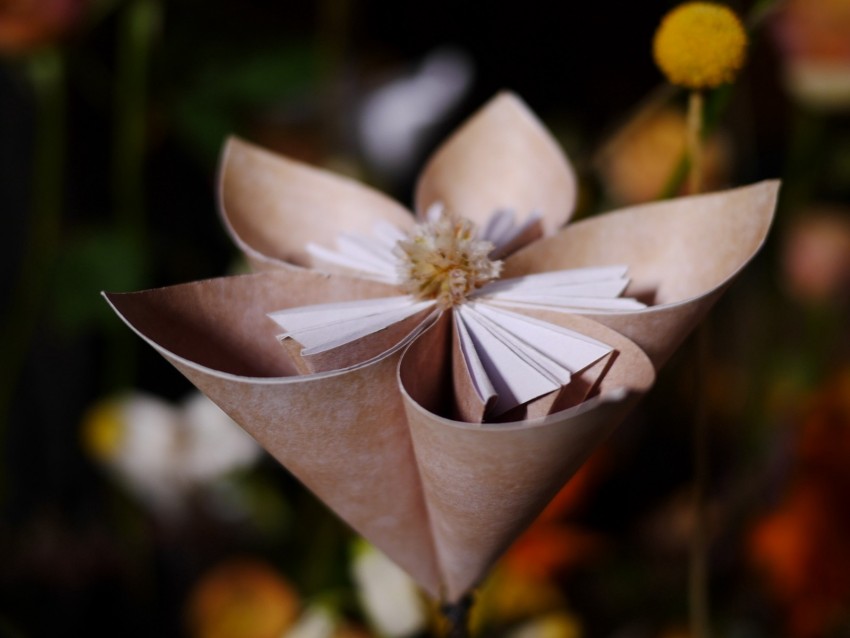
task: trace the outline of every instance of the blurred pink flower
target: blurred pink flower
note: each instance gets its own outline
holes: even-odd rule
[[[787,0],[782,7],[775,22],[775,32],[777,41],[785,59],[785,81],[789,92],[802,102],[819,108],[840,108],[850,106],[850,3],[846,0]]]
[[[847,211],[831,208],[821,208],[808,211],[792,224],[786,233],[783,251],[784,278],[789,293],[799,300],[818,303],[830,302],[850,291],[850,215]]]

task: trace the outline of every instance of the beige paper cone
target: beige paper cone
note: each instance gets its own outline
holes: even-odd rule
[[[352,232],[368,235],[377,221],[384,220],[402,229],[410,228],[414,221],[410,212],[392,199],[355,181],[274,154],[232,137],[224,148],[220,165],[219,190],[221,215],[228,231],[256,270],[311,264],[305,247],[311,240],[332,249],[339,233]]]
[[[304,272],[294,273],[275,272],[211,280],[138,293],[107,295],[109,301],[126,322],[247,431],[282,464],[343,519],[405,569],[434,597],[438,592],[438,579],[428,522],[397,382],[397,364],[402,351],[398,347],[374,362],[343,372],[293,378],[288,360],[273,336],[276,328],[264,313],[285,307],[395,291],[389,286]]]
[[[571,328],[615,347],[619,354],[601,383],[599,395],[579,406],[539,419],[504,424],[476,425],[444,419],[433,413],[446,408],[440,404],[442,375],[423,373],[425,362],[434,363],[434,352],[444,352],[450,322],[437,323],[405,352],[400,368],[402,390],[429,513],[443,584],[443,598],[455,602],[482,579],[491,565],[538,514],[591,453],[619,423],[638,398],[654,383],[652,362],[631,342],[610,330],[585,318],[545,313],[527,313]]]
[[[578,267],[620,264],[627,265],[632,282],[625,295],[637,297],[652,305],[644,310],[585,314],[627,336],[645,351],[656,366],[660,367],[704,316],[726,287],[762,246],[772,221],[779,185],[775,180],[736,189],[637,206],[573,223],[555,235],[537,242],[506,260],[503,277]]]
[[[438,149],[421,174],[415,198],[417,212],[421,216],[432,203],[441,202],[451,211],[469,219],[480,227],[497,209],[512,208],[520,221],[533,211],[541,213],[545,232],[550,233],[564,224],[573,212],[576,196],[576,183],[572,169],[557,143],[525,104],[512,93],[503,93],[496,96],[474,115]]]

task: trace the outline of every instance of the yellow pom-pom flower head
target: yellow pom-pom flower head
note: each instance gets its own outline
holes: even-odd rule
[[[708,89],[732,82],[746,59],[747,35],[738,17],[727,6],[706,2],[690,2],[676,7],[665,16],[655,34],[653,48],[655,61],[671,83],[696,90]]]

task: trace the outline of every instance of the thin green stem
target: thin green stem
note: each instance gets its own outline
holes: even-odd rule
[[[689,194],[695,194],[701,192],[703,184],[702,138],[704,115],[704,101],[703,94],[698,91],[691,91],[689,97],[687,119],[687,151],[689,159],[689,173],[688,178]]]
[[[118,223],[125,228],[141,235],[145,232],[144,179],[144,163],[147,127],[146,123],[148,88],[149,60],[153,37],[160,19],[158,0],[131,0],[123,11],[118,41],[117,68],[114,103],[113,194]]]
[[[694,638],[710,638],[709,590],[708,586],[709,576],[708,554],[709,542],[707,526],[706,495],[709,480],[708,463],[708,440],[707,391],[705,379],[710,363],[710,352],[708,324],[704,323],[697,331],[696,377],[696,404],[693,428],[693,452],[694,474],[693,496],[694,502],[694,526],[690,549],[689,582],[689,598],[691,634]],[[689,194],[699,194],[703,186],[702,138],[704,125],[704,98],[700,91],[691,91],[689,98],[687,120],[687,152],[690,162],[688,185]]]
[[[52,267],[59,242],[63,196],[62,192],[66,142],[65,103],[65,77],[64,60],[60,51],[52,48],[40,52],[29,60],[27,69],[31,83],[36,107],[34,158],[31,187],[30,228],[17,281],[11,294],[9,309],[0,336],[4,349],[0,382],[0,468],[5,454],[5,431],[11,418],[12,401],[30,349],[50,281]]]
[[[145,202],[144,169],[146,150],[150,59],[153,43],[161,18],[159,0],[130,0],[120,17],[114,102],[112,182],[116,227],[120,234],[140,247],[139,254],[145,256],[149,254]],[[132,381],[137,344],[123,331],[109,334],[104,376],[106,386],[113,390],[129,385]],[[143,278],[147,275],[143,264]]]

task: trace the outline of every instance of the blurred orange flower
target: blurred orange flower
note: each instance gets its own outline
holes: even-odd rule
[[[795,481],[781,504],[757,523],[750,538],[753,562],[767,578],[769,588],[786,613],[789,635],[795,638],[811,638],[824,635],[841,620],[847,620],[850,598],[850,513],[846,505],[850,500],[850,390],[850,368],[840,372],[816,397],[803,423],[796,451]]]
[[[567,601],[563,592],[554,579],[574,567],[593,559],[604,546],[604,538],[566,520],[575,514],[586,500],[591,496],[595,485],[607,472],[611,462],[604,449],[597,451],[560,491],[527,531],[517,539],[500,561],[491,577],[487,580],[472,611],[473,627],[501,626],[549,613],[563,611],[567,608]]]
[[[244,558],[231,560],[220,564],[204,575],[191,592],[187,605],[187,618],[190,635],[194,638],[279,638],[286,629],[293,625],[298,615],[300,603],[294,588],[275,570],[265,563],[258,560]]]
[[[634,204],[647,202],[657,199],[667,185],[684,155],[686,135],[686,118],[682,112],[672,107],[651,104],[639,112],[616,133],[599,154],[597,164],[604,185],[610,196],[619,204]],[[723,136],[716,134],[706,140],[703,160],[706,186],[709,191],[719,188],[727,181],[730,154],[727,141]]]
[[[0,5],[0,54],[13,55],[25,53],[44,45],[62,36],[76,21],[81,12],[84,0],[1,0]]]
[[[807,481],[795,485],[779,508],[758,523],[752,535],[752,551],[754,560],[768,578],[771,591],[786,610],[788,635],[798,638],[813,638],[825,635],[847,611],[850,600],[850,546],[847,542],[850,529],[847,513],[842,511],[847,502],[835,502],[819,482]]]

